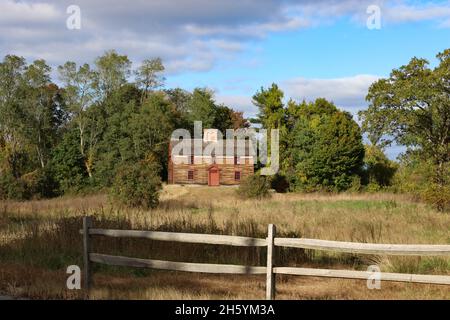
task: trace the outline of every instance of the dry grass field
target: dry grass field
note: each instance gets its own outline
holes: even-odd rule
[[[240,200],[236,194],[236,188],[230,187],[209,188],[205,187],[166,186],[162,193],[159,207],[151,211],[133,210],[119,207],[111,202],[107,196],[99,195],[24,202],[0,202],[0,293],[19,297],[49,299],[82,299],[82,292],[66,289],[66,266],[75,264],[82,266],[82,238],[78,231],[81,227],[81,216],[88,214],[94,216],[94,225],[99,227],[222,234],[259,237],[265,237],[268,223],[275,223],[280,236],[363,242],[410,244],[450,244],[450,216],[436,211],[403,195],[381,194],[275,194],[268,200]],[[159,271],[94,265],[94,287],[91,298],[98,299],[263,299],[265,295],[265,276],[214,275]],[[450,288],[446,286],[381,282],[381,290],[368,290],[365,281],[289,276],[277,276],[277,299],[450,299]],[[265,248],[240,248],[206,245],[159,242],[142,239],[107,239],[99,237],[93,240],[94,252],[176,261],[260,265],[265,265]],[[308,266],[326,268],[366,270],[368,265],[378,264],[382,271],[394,272],[450,275],[450,259],[435,257],[392,257],[342,254],[296,249],[279,249],[276,264],[287,266]]]

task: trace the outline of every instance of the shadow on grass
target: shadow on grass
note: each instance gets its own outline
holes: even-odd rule
[[[27,215],[3,213],[0,219],[0,291],[12,291],[6,287],[28,287],[28,292],[34,292],[38,297],[54,298],[81,297],[67,293],[65,286],[66,272],[67,265],[75,265],[82,266],[82,237],[79,231],[82,226],[82,217],[66,217],[56,215],[52,218],[40,218],[34,215]],[[92,252],[148,259],[188,262],[258,266],[266,266],[266,248],[257,247],[253,248],[153,241],[148,239],[94,237],[92,241]],[[135,225],[126,214],[107,215],[101,212],[93,217],[94,228],[119,229],[134,229],[176,232],[184,232],[210,234],[226,234],[262,238],[266,238],[266,228],[255,221],[227,221],[222,228],[218,227],[212,217],[201,223],[194,223],[190,220],[169,220],[155,228],[146,224]],[[138,291],[154,287],[187,289],[204,288],[209,285],[203,282],[201,275],[195,275],[178,283],[159,276],[162,272],[147,269],[120,267],[93,264],[94,279],[99,279],[98,284],[106,288],[126,282],[135,284]],[[337,265],[359,269],[371,261],[356,256],[343,254],[331,255],[311,250],[277,247],[275,265],[280,266],[312,266],[320,268],[332,267]],[[449,265],[441,265],[441,260],[424,260],[418,265],[413,260],[412,265],[401,265],[401,270],[428,269],[436,265],[445,268]],[[156,277],[154,282],[143,282],[138,284],[130,277]],[[229,292],[227,288],[211,288],[211,293],[223,295]],[[291,232],[284,234],[280,233],[279,237],[300,238],[300,234]],[[136,290],[131,287],[123,284],[129,290]],[[157,279],[166,279],[167,284]],[[122,281],[111,281],[116,278]],[[229,279],[237,279],[236,275]],[[19,266],[16,271],[13,266]]]

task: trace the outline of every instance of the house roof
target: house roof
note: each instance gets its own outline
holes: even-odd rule
[[[184,139],[182,140],[171,140],[170,143],[171,148],[170,151],[177,145],[179,149],[176,151],[178,155],[191,155],[200,156],[204,155],[221,156],[256,156],[256,145],[253,145],[251,140],[247,140],[231,141],[231,143],[226,139],[215,142],[209,141],[205,141],[202,139]],[[227,140],[230,145],[231,146],[227,146]],[[230,152],[227,152],[227,148],[228,147]]]

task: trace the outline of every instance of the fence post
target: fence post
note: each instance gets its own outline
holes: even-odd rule
[[[84,271],[84,280],[85,298],[89,297],[90,288],[91,284],[91,280],[90,263],[89,254],[91,250],[90,243],[90,239],[89,230],[92,226],[92,218],[88,216],[84,216],[86,217],[83,217],[83,249]]]
[[[274,241],[276,230],[276,226],[270,223],[268,227],[267,246],[267,267],[266,290],[266,299],[271,300],[275,299],[275,293],[276,289],[275,284],[275,276],[273,272],[274,254]]]

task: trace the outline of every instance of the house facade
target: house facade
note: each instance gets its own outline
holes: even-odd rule
[[[203,139],[171,140],[169,145],[168,184],[194,184],[214,186],[225,185],[237,185],[249,175],[254,174],[254,154],[250,140],[245,140],[240,142],[218,139],[218,131],[215,129],[204,129]]]

